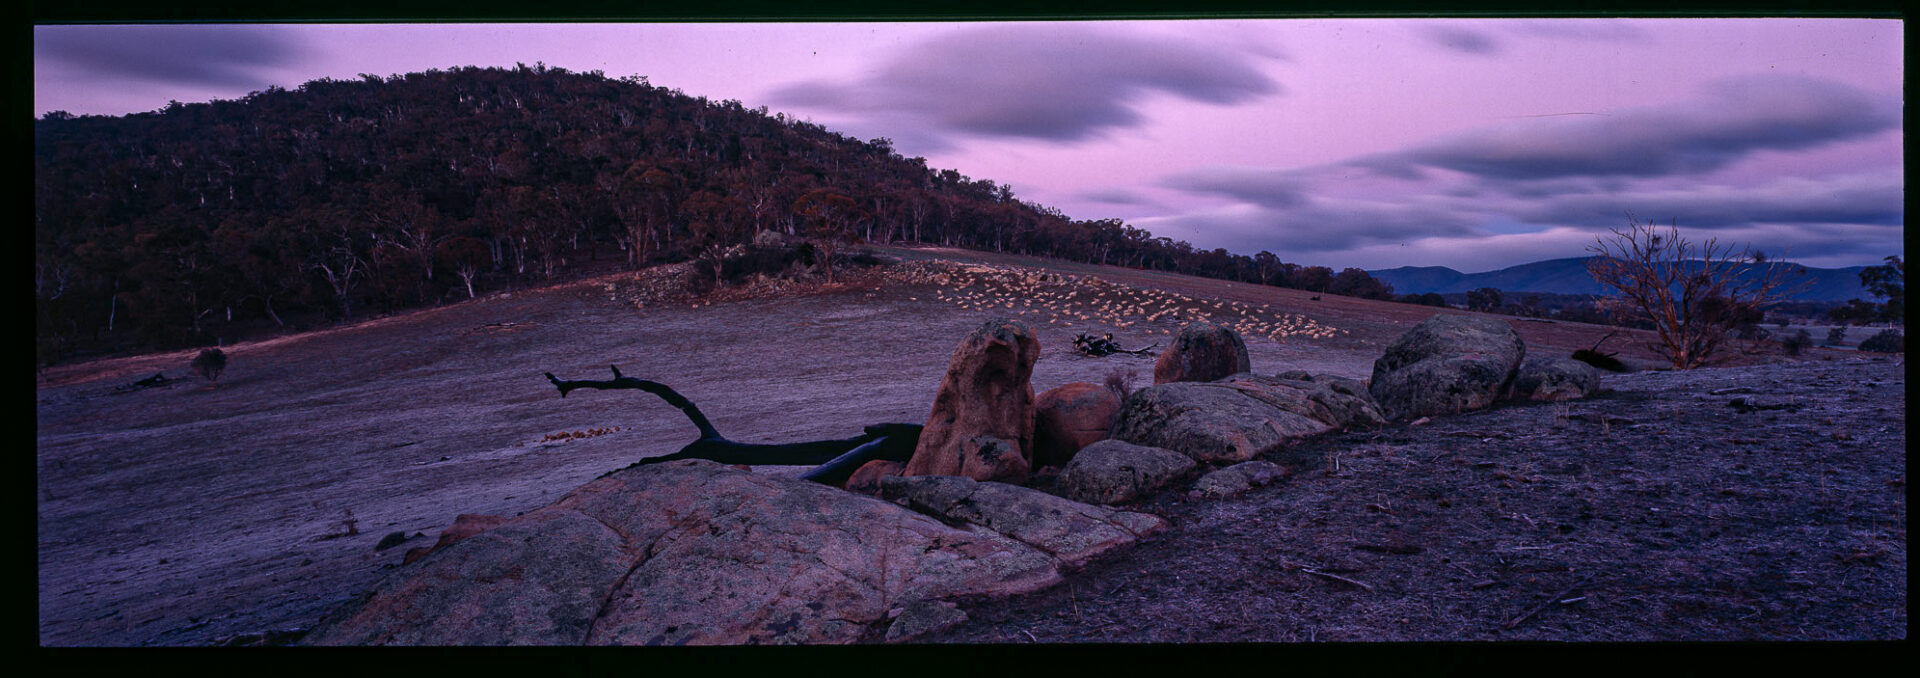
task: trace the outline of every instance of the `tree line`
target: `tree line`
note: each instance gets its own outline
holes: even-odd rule
[[[1358,270],[1284,263],[1268,251],[1251,256],[1194,247],[1114,220],[1073,220],[1053,208],[1019,200],[1009,186],[901,156],[885,138],[862,141],[786,115],[654,86],[642,75],[616,79],[536,64],[509,69],[468,67],[268,88],[235,100],[182,104],[123,117],[48,113],[34,123],[36,336],[42,365],[77,352],[209,345],[252,332],[418,307],[587,272],[686,260],[775,231],[834,244],[912,242],[1111,264],[1350,295],[1391,299],[1392,289]]]

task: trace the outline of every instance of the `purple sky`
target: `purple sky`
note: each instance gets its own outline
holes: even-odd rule
[[[1625,226],[1625,212],[1819,266],[1871,265],[1903,250],[1903,39],[1900,21],[1833,19],[1288,19],[1284,20],[1055,23],[186,25],[35,27],[34,110],[117,115],[333,77],[522,63],[647,76],[654,85],[784,112],[859,138],[889,137],[901,154],[1013,186],[1020,199],[1052,206],[1077,219],[1119,218],[1160,235],[1248,254],[1269,249],[1284,260],[1342,268],[1440,264],[1472,273],[1547,258],[1579,256],[1608,228]]]

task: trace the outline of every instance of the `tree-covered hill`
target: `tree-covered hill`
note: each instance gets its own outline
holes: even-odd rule
[[[499,287],[537,284],[571,273],[680,260],[752,240],[768,230],[829,242],[922,242],[1140,267],[1378,297],[1391,293],[1358,269],[1340,272],[1190,246],[1113,220],[1075,221],[1046,206],[1018,201],[1008,186],[900,156],[885,138],[863,142],[781,114],[653,86],[643,77],[615,78],[537,66],[512,69],[473,68],[310,82],[295,89],[270,88],[237,100],[171,105],[159,111],[115,117],[50,113],[34,123],[36,335],[42,364],[82,351],[207,345],[261,329],[430,305]]]

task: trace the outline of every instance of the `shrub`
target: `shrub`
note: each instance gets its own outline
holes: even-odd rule
[[[194,371],[211,382],[217,383],[217,380],[227,364],[227,357],[219,348],[210,348],[200,352],[192,362],[191,366]]]
[[[1859,350],[1868,352],[1891,353],[1904,353],[1904,337],[1902,331],[1891,329],[1880,332],[1860,343]]]
[[[1133,389],[1134,371],[1123,368],[1115,368],[1106,375],[1104,385],[1110,391],[1122,402],[1129,396]]]
[[[1837,326],[1829,329],[1826,339],[1826,345],[1831,346],[1840,346],[1844,343],[1847,328],[1844,326]]]
[[[1788,355],[1798,356],[1803,349],[1813,345],[1812,335],[1804,328],[1791,333],[1787,333],[1780,341],[1783,349]]]

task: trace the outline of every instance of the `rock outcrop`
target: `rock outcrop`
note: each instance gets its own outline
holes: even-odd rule
[[[628,467],[581,486],[554,503],[435,549],[322,621],[301,642],[318,645],[505,645],[841,643],[884,638],[909,639],[955,621],[957,611],[938,602],[958,596],[1002,596],[1037,591],[1060,582],[1062,572],[1165,526],[1158,517],[1091,506],[1020,487],[957,477],[885,477],[891,495],[934,514],[796,478],[753,473],[700,459]]]
[[[1193,469],[1198,464],[1185,455],[1161,448],[1143,446],[1116,440],[1102,440],[1082,450],[1064,467],[1057,480],[1057,487],[1069,498],[1082,502],[1106,504],[1124,503],[1164,486]]]
[[[1503,320],[1478,316],[1440,314],[1427,319],[1398,338],[1374,364],[1369,391],[1381,410],[1394,420],[1458,413],[1488,407],[1507,392],[1525,355],[1525,347],[1517,333]]]
[[[1169,347],[1160,354],[1154,369],[1154,381],[1155,385],[1176,382],[1210,382],[1233,374],[1251,371],[1250,358],[1243,339],[1234,330],[1205,321],[1198,321],[1184,326],[1175,336]]]
[[[925,635],[946,629],[966,621],[969,617],[953,603],[945,601],[917,601],[900,609],[892,624],[887,629],[884,638],[887,643],[911,642]]]
[[[1122,511],[1089,505],[1022,487],[995,482],[980,482],[961,476],[888,477],[882,481],[882,497],[897,500],[916,511],[974,525],[1008,537],[1052,555],[1063,567],[1075,568],[1107,552],[1164,529],[1167,523],[1157,516]]]
[[[1232,497],[1283,478],[1289,474],[1289,469],[1264,460],[1253,460],[1231,465],[1205,474],[1192,487],[1191,494],[1203,498],[1214,499]]]
[[[1040,350],[1034,331],[1022,322],[1001,318],[986,322],[964,339],[955,351],[913,455],[905,467],[904,475],[960,475],[982,480],[1003,480],[1015,483],[1024,482],[1032,467],[1034,415],[1034,394],[1029,379]]]
[[[1212,383],[1175,382],[1137,390],[1124,401],[1113,431],[1113,439],[1174,450],[1200,462],[1239,462],[1270,452],[1303,438],[1329,431],[1384,424],[1386,419],[1355,380],[1295,372],[1269,378],[1242,372]]]
[[[1597,391],[1599,387],[1599,373],[1593,366],[1581,361],[1568,358],[1536,358],[1525,361],[1518,370],[1512,386],[1512,399],[1555,402],[1583,398]]]
[[[845,483],[844,488],[849,491],[864,495],[875,496],[879,495],[880,482],[884,477],[900,475],[904,469],[905,463],[881,459],[870,461],[854,471]]]
[[[474,514],[459,514],[449,527],[441,531],[435,543],[431,546],[409,549],[404,556],[403,563],[410,563],[432,552],[508,522],[510,518],[501,516]]]
[[[1036,400],[1034,439],[1034,464],[1036,468],[1048,466],[1064,467],[1082,449],[1109,436],[1114,419],[1120,407],[1120,400],[1113,392],[1103,386],[1087,382],[1072,382],[1041,393]]]

